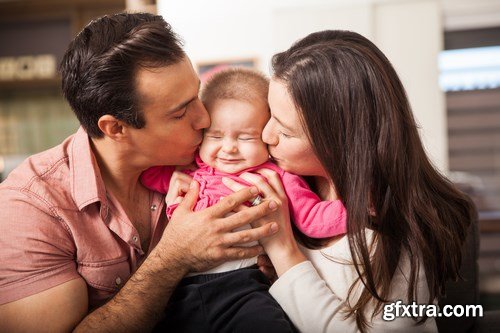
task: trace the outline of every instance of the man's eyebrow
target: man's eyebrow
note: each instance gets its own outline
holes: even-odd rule
[[[272,118],[274,118],[280,125],[286,129],[291,132],[294,132],[294,130],[288,126],[286,125],[282,122],[276,117],[273,114]]]
[[[193,97],[186,101],[182,102],[167,112],[168,113],[174,113],[182,109],[188,105],[190,103],[197,98],[200,90],[201,85],[201,81],[199,79],[198,82],[198,90],[196,96]]]

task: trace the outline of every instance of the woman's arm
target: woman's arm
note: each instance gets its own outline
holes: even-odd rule
[[[290,225],[286,196],[283,189],[278,175],[271,170],[260,170],[262,174],[269,180],[268,184],[258,176],[246,173],[240,176],[249,182],[256,185],[265,200],[273,200],[279,203],[279,209],[267,217],[278,223],[280,227],[278,232],[274,235],[260,240],[276,269],[279,278],[271,287],[270,292],[282,307],[295,325],[302,332],[357,332],[358,328],[354,317],[345,318],[346,301],[348,294],[348,290],[357,278],[357,274],[352,264],[345,263],[351,259],[347,237],[343,237],[331,249],[329,255],[340,257],[344,260],[337,261],[326,257],[318,252],[318,258],[314,258],[314,267],[312,262],[307,260],[295,241]],[[392,321],[387,321],[382,318],[383,313],[379,313],[373,319],[368,331],[377,332],[436,332],[435,320],[431,318],[423,326],[415,326],[414,318],[404,317],[396,318]],[[406,269],[404,257],[393,279],[390,298],[394,302],[398,300],[405,300],[408,288],[408,280],[403,273]],[[422,269],[418,282],[419,294],[417,299],[421,302],[425,302],[428,296],[428,291],[425,275]],[[243,185],[224,178],[223,183],[233,190],[240,190]],[[350,303],[354,305],[363,285],[359,282],[351,296]],[[368,320],[370,320],[373,307],[366,310]],[[252,226],[264,223],[260,221],[252,223]]]

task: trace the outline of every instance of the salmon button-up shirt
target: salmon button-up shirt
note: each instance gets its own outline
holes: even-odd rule
[[[0,304],[11,302],[43,291],[76,278],[83,278],[88,286],[90,307],[94,308],[104,303],[119,290],[147,256],[141,247],[139,234],[117,201],[107,193],[86,132],[81,127],[76,133],[54,148],[32,156],[11,172],[8,178],[0,184]],[[150,192],[151,236],[149,252],[159,241],[167,222],[162,194]]]

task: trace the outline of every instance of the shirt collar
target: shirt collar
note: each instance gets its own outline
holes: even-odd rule
[[[97,162],[94,155],[89,141],[90,139],[88,135],[81,126],[74,136],[69,151],[70,182],[73,198],[80,211],[87,206],[93,203],[100,201],[105,206],[107,205],[106,192]],[[101,210],[103,208],[101,204]]]

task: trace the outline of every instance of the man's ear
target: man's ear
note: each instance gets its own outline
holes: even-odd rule
[[[124,122],[118,119],[111,115],[102,115],[98,121],[98,125],[99,129],[103,132],[105,136],[113,140],[118,141],[123,140],[126,135],[126,126]]]

